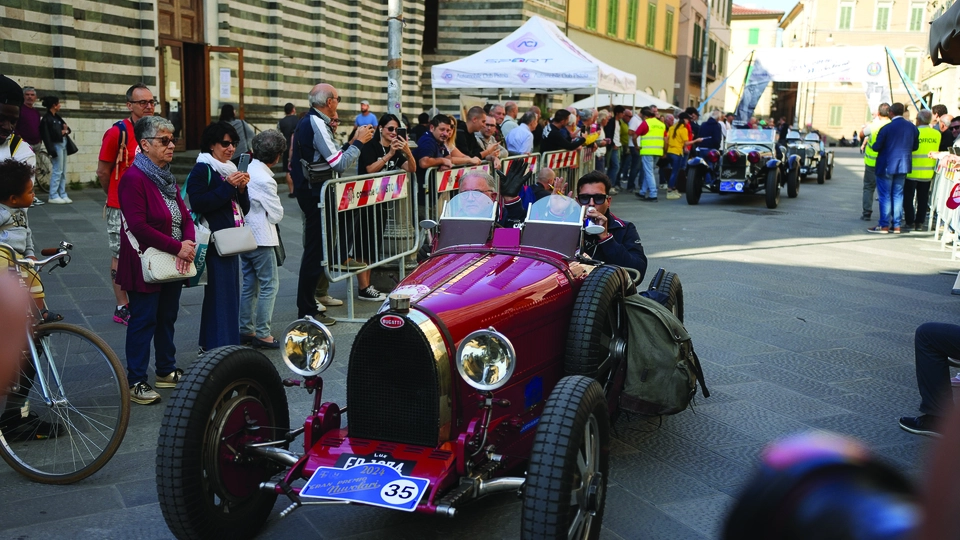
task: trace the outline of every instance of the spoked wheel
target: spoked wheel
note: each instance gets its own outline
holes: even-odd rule
[[[787,183],[787,193],[789,198],[795,198],[798,196],[800,185],[799,171],[799,167],[793,167],[788,174]]]
[[[193,364],[172,394],[161,425],[156,463],[158,493],[161,510],[169,528],[179,539],[228,538],[249,538],[255,535],[265,522],[276,500],[277,494],[260,490],[259,485],[283,469],[277,463],[244,451],[247,444],[283,439],[289,425],[287,401],[278,373],[270,361],[260,353],[247,348],[231,346],[210,351]]]
[[[767,208],[774,209],[778,206],[780,199],[780,187],[777,169],[771,169],[767,174],[765,186],[765,198]]]
[[[564,364],[564,375],[582,375],[595,379],[600,383],[609,405],[608,410],[611,417],[615,417],[619,407],[619,399],[625,377],[627,350],[627,325],[624,301],[624,290],[631,281],[623,269],[611,266],[601,266],[593,270],[588,276],[577,296],[567,334],[566,353]]]
[[[703,189],[705,172],[698,167],[688,169],[686,183],[686,200],[689,205],[698,205]]]
[[[679,321],[683,322],[684,307],[682,286],[678,275],[672,272],[668,272],[660,269],[651,280],[648,287],[648,291],[653,290],[662,292],[668,297],[664,306],[671,311]]]
[[[610,424],[601,387],[597,382],[581,375],[562,378],[548,399],[535,436],[524,486],[521,539],[595,539],[599,537],[603,516],[609,468]]]
[[[35,154],[36,160],[34,188],[43,193],[48,193],[49,189],[50,179],[52,171],[52,161],[50,156],[44,149]]]
[[[85,478],[102,468],[113,455],[123,440],[129,417],[130,404],[126,376],[114,352],[99,336],[84,328],[62,323],[49,323],[37,327],[34,341],[37,351],[38,367],[26,360],[16,385],[5,399],[0,399],[4,413],[0,431],[0,456],[15,470],[34,481],[50,484],[69,484]]]

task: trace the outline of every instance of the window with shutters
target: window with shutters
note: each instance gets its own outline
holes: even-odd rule
[[[607,14],[606,31],[608,35],[614,36],[618,35],[619,11],[619,0],[608,0],[607,7]]]
[[[755,45],[759,44],[759,36],[760,28],[750,28],[748,35],[748,45]]]
[[[917,81],[917,75],[918,57],[906,57],[903,66],[904,74],[908,76],[911,81]]]
[[[639,0],[628,0],[626,28],[626,39],[632,41],[636,41],[637,37],[637,27],[639,11]]]
[[[910,8],[909,31],[915,32],[923,30],[924,12],[924,4],[920,3],[911,3]]]
[[[837,127],[841,126],[842,120],[842,106],[838,105],[831,105],[830,110],[829,125],[832,127]]]
[[[597,18],[598,4],[599,0],[587,0],[587,5],[586,22],[585,24],[587,29],[596,31],[597,27]]]
[[[655,3],[648,3],[647,14],[646,37],[646,45],[649,47],[655,47],[656,21],[657,11],[657,7]]]
[[[693,38],[693,42],[692,57],[696,59],[700,59],[702,52],[701,39],[702,31],[700,25],[695,23]]]
[[[719,52],[718,62],[717,75],[721,77],[723,76],[724,70],[725,51],[723,47],[720,47]]]
[[[672,9],[668,9],[666,13],[665,22],[665,27],[664,50],[667,52],[672,52],[673,39],[673,32],[674,12]]]
[[[713,65],[716,61],[717,44],[715,40],[711,39],[709,41],[708,48],[709,62]]]
[[[889,30],[889,25],[890,13],[892,9],[892,3],[878,3],[876,11],[874,29],[880,31],[884,31]]]
[[[853,27],[853,17],[855,4],[852,2],[841,2],[839,5],[839,10],[837,28],[841,30],[851,30]]]

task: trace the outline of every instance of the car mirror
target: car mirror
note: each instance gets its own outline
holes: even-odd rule
[[[421,229],[428,230],[434,230],[438,226],[438,222],[434,220],[429,219],[425,219],[420,221],[419,225]]]

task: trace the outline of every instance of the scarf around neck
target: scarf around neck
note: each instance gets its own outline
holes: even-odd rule
[[[170,170],[169,164],[162,168],[158,166],[143,153],[138,153],[134,160],[134,165],[146,175],[159,189],[163,196],[169,199],[176,199],[177,187],[174,175]]]
[[[224,162],[219,161],[213,157],[211,153],[205,152],[201,152],[197,158],[197,163],[202,163],[208,165],[225,179],[229,175],[237,171],[236,165],[230,161]]]

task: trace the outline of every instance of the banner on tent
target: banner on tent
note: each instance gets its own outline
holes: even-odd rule
[[[758,101],[770,82],[862,82],[871,109],[875,109],[873,102],[889,101],[888,79],[885,48],[881,46],[864,47],[796,48],[757,49],[736,112],[737,122],[746,122],[752,115]]]

